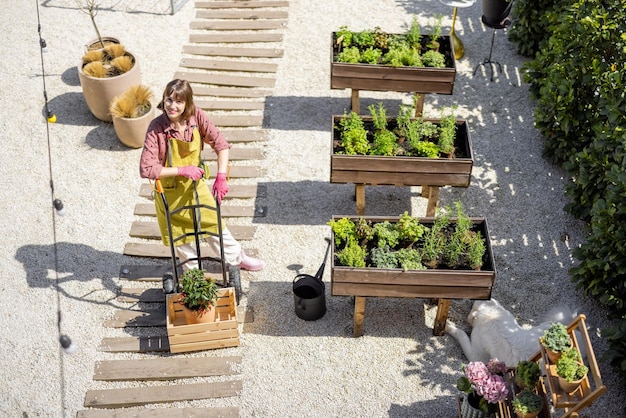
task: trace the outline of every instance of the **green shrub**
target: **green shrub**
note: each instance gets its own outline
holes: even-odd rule
[[[445,68],[445,55],[437,51],[430,50],[423,53],[421,57],[422,62],[424,66],[438,68]]]
[[[336,253],[337,258],[341,264],[347,266],[360,268],[361,267],[366,267],[365,258],[368,252],[363,248],[355,241],[351,240],[346,247]]]

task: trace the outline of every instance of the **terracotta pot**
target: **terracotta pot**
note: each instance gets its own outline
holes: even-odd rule
[[[563,377],[557,375],[559,383],[561,390],[570,394],[576,391],[586,377],[586,375],[582,378],[578,380],[572,382],[568,382],[565,378],[561,378]]]
[[[534,418],[538,416],[541,411],[541,410],[539,411],[531,412],[524,414],[517,411],[515,411],[518,418]]]
[[[155,114],[154,106],[151,106],[150,110],[142,116],[135,118],[123,118],[113,117],[113,123],[116,134],[123,144],[131,148],[139,148],[143,146],[147,129]]]
[[[82,69],[82,60],[77,66],[84,97],[89,109],[94,116],[99,119],[106,122],[112,122],[112,117],[109,112],[109,106],[113,98],[121,94],[131,86],[141,84],[141,74],[139,66],[132,53],[126,52],[135,61],[134,66],[126,73],[113,77],[101,78],[97,78],[86,75]]]
[[[187,324],[206,323],[215,322],[216,316],[216,311],[213,307],[208,309],[201,314],[198,314],[194,311],[181,304],[186,321]]]

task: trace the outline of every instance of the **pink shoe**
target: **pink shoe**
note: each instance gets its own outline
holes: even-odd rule
[[[241,253],[241,261],[239,265],[240,268],[245,270],[252,271],[258,271],[262,270],[265,266],[265,262],[259,259],[248,256],[245,253],[242,248]]]

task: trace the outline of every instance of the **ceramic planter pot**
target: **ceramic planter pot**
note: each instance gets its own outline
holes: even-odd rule
[[[473,153],[468,124],[463,120],[456,120],[457,127],[455,142],[455,158],[438,158],[394,156],[353,155],[337,154],[337,144],[341,143],[339,131],[336,127],[344,116],[333,116],[333,122],[330,164],[330,183],[348,183],[378,185],[415,186],[425,185],[434,186],[445,186],[468,187],[470,183],[473,164]],[[372,125],[372,117],[362,116],[365,124]],[[389,127],[395,126],[395,118],[390,118]],[[438,125],[439,119],[424,119]]]
[[[89,76],[84,73],[82,69],[83,66],[82,61],[77,65],[80,82],[85,100],[91,113],[97,118],[108,123],[112,121],[112,117],[109,112],[109,107],[112,100],[132,86],[141,84],[141,74],[139,66],[134,57],[131,53],[127,52],[134,62],[133,67],[125,73],[114,77],[98,78]]]
[[[484,20],[486,24],[492,27],[496,27],[501,25],[504,20],[509,16],[513,2],[505,0],[482,0],[482,9]]]
[[[145,114],[136,118],[123,118],[113,117],[113,124],[116,134],[121,142],[125,145],[131,148],[139,148],[143,146],[147,130],[150,123],[155,116],[154,106],[151,106],[149,111]]]

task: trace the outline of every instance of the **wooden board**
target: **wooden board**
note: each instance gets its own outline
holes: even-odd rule
[[[261,0],[245,1],[241,1],[195,1],[195,9],[200,9],[204,8],[209,9],[238,8],[268,8],[289,7],[289,1],[265,1]]]
[[[279,65],[271,63],[251,61],[238,61],[228,60],[230,61],[221,60],[194,58],[188,58],[186,57],[181,59],[179,66],[186,68],[193,68],[220,71],[256,72],[267,73],[275,73]]]
[[[264,110],[266,104],[262,101],[238,100],[228,100],[220,99],[216,100],[198,99],[195,102],[196,106],[206,111],[229,111],[248,110],[252,111],[257,110]]]
[[[169,262],[157,265],[122,265],[120,269],[119,278],[123,280],[143,282],[161,282],[163,274],[171,270],[171,265]],[[253,256],[257,256],[259,252],[255,249],[246,249],[246,254]],[[245,270],[240,272],[244,275]]]
[[[203,72],[177,71],[174,77],[184,79],[190,82],[218,85],[245,87],[268,87],[273,88],[275,84],[275,78],[262,77],[250,75],[251,76],[237,76]]]
[[[161,233],[157,222],[141,221],[134,221],[132,225],[129,234],[132,237],[148,239],[161,239]],[[256,231],[256,227],[250,226],[231,225],[228,229],[236,240],[240,241],[243,240],[253,240]]]
[[[140,353],[157,352],[169,352],[169,343],[168,338],[165,334],[161,336],[124,337],[108,338],[104,338],[101,342],[98,348],[99,351],[108,352],[136,352]]]
[[[275,20],[216,20],[197,20],[190,22],[190,28],[193,30],[223,30],[227,31],[232,30],[268,30],[285,28],[288,22],[287,20]]]
[[[93,379],[97,381],[124,381],[147,380],[167,380],[197,377],[228,375],[238,374],[231,365],[241,363],[241,356],[226,356],[220,357],[176,358],[178,357],[150,359],[116,360],[102,360],[95,363]]]
[[[288,12],[285,10],[244,10],[197,10],[196,17],[202,19],[248,19],[252,20],[263,19],[284,19],[288,18]]]
[[[77,412],[77,418],[232,418],[239,417],[239,407],[214,407],[212,408],[160,408],[138,409],[108,410],[82,410]]]
[[[224,87],[210,86],[199,84],[193,84],[192,86],[194,94],[197,97],[209,96],[214,97],[230,97],[253,98],[262,98],[270,96],[273,93],[269,90],[261,89],[256,89],[248,87]],[[205,82],[204,80],[200,82]]]
[[[120,302],[131,303],[155,303],[164,302],[164,296],[163,289],[159,288],[120,288],[118,292],[116,300]]]
[[[85,396],[84,407],[110,408],[116,408],[134,406],[148,404],[194,400],[235,396],[243,389],[243,384],[241,380],[217,382],[211,382],[181,385],[174,385],[97,390],[88,390]]]
[[[264,129],[225,129],[221,128],[220,130],[225,137],[227,138],[228,142],[234,143],[243,142],[259,142],[268,141],[270,137],[269,131]]]
[[[240,147],[235,146],[229,150],[229,161],[254,160],[261,160],[265,158],[263,150],[259,148],[248,147],[238,146]],[[217,160],[217,156],[211,147],[206,147],[202,152],[201,157],[206,160]],[[256,185],[252,186],[247,186],[241,185],[240,188],[244,189],[245,187],[252,188],[256,188]],[[226,139],[230,142],[230,138]],[[229,190],[229,194],[232,192]],[[235,185],[231,185],[234,187]]]
[[[154,310],[142,310],[120,309],[114,312],[112,317],[103,322],[103,326],[107,328],[146,327],[166,327],[166,314],[164,309]],[[245,306],[241,305],[237,307],[238,323],[251,322],[254,318],[253,314],[247,312],[248,308]]]
[[[277,48],[255,48],[233,47],[218,47],[202,45],[183,45],[183,53],[189,54],[209,56],[243,57],[258,58],[282,58],[285,50]]]
[[[253,198],[266,197],[267,193],[267,187],[264,185],[243,185],[229,184],[229,191],[225,198]],[[153,200],[152,193],[153,193],[151,185],[144,182],[140,187],[139,196]],[[203,151],[203,158],[208,158],[213,151]],[[255,149],[251,149],[250,156],[259,156]],[[253,159],[263,159],[261,158],[250,158]]]
[[[257,128],[263,126],[263,116],[255,116],[247,114],[245,115],[233,115],[213,114],[209,114],[209,117],[212,122],[221,129],[225,127]]]
[[[257,210],[253,207],[249,206],[226,206],[221,208],[221,213],[222,217],[260,217],[265,216],[266,210],[263,208],[258,208],[261,210]],[[156,216],[156,210],[153,203],[136,203],[134,214],[138,216]]]
[[[283,35],[280,33],[265,33],[257,32],[255,33],[197,33],[191,34],[189,39],[191,43],[215,43],[219,44],[228,43],[255,43],[274,42],[278,43],[283,41]]]
[[[171,258],[170,248],[160,244],[152,243],[138,243],[130,242],[125,245],[124,250],[125,255],[141,257],[158,258]],[[201,251],[203,251],[206,247],[203,245],[201,245]],[[204,252],[202,252],[202,256],[208,256]],[[249,250],[246,250],[247,255]]]

